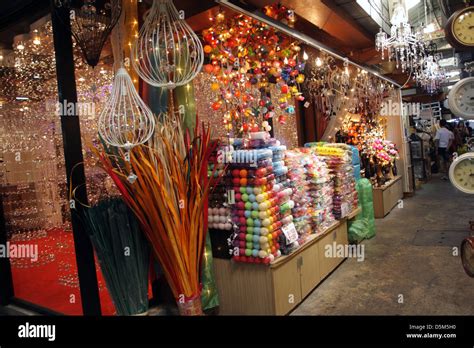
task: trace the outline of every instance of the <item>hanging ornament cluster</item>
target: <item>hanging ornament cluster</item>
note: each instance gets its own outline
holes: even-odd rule
[[[171,0],[154,0],[153,4],[139,33],[139,37],[134,43],[132,50],[132,65],[142,79],[152,86],[172,89],[178,86],[186,85],[201,71],[204,58],[202,45],[200,40],[184,19],[184,13],[179,13]]]
[[[116,147],[123,148],[126,152],[125,158],[128,162],[130,159],[129,151],[135,146],[144,143],[149,140],[154,131],[155,125],[155,119],[152,112],[139,96],[129,75],[125,68],[121,67],[117,72],[114,80],[110,97],[99,118],[98,127],[99,133],[102,139],[108,144]],[[136,177],[132,172],[127,179],[132,183],[135,181]]]
[[[296,42],[266,25],[243,15],[238,15],[228,18],[221,11],[212,20],[215,25],[203,31],[204,51],[210,62],[203,67],[205,72],[213,75],[213,81],[210,87],[212,91],[217,92],[217,97],[211,105],[214,110],[224,109],[224,124],[228,132],[232,132],[236,136],[242,136],[249,132],[264,131],[271,131],[269,120],[278,114],[278,122],[284,123],[287,115],[295,114],[294,100],[305,100],[300,91],[300,86],[305,80],[304,70],[306,54],[303,55],[303,62],[299,58],[302,49]],[[278,95],[278,103],[274,104],[269,92],[276,87]]]
[[[121,0],[92,0],[74,1],[64,1],[64,6],[69,9],[70,15],[71,31],[77,43],[80,47],[87,62],[90,66],[95,67],[98,63],[102,49],[110,33],[117,22],[121,14],[122,6]]]
[[[294,27],[294,25],[296,18],[294,11],[288,8],[280,3],[275,3],[270,5],[265,6],[263,10],[266,16],[278,21],[282,22],[290,27]]]

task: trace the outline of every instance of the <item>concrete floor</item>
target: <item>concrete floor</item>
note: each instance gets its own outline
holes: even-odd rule
[[[468,315],[474,315],[474,278],[470,278],[464,273],[459,256],[453,256],[453,247],[459,246],[460,239],[469,234],[468,220],[474,220],[474,197],[457,191],[448,181],[441,181],[438,175],[417,191],[415,196],[404,200],[403,208],[396,208],[383,219],[376,219],[376,235],[373,239],[362,242],[365,246],[365,261],[359,262],[354,258],[346,260],[331,274],[293,311],[292,315]],[[399,295],[403,295],[403,303],[399,303]]]

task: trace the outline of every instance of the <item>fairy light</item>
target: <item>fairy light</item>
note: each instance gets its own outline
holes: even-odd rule
[[[317,57],[315,61],[315,65],[318,67],[321,67],[323,63],[320,57]]]
[[[303,53],[303,60],[305,60],[305,61],[309,59],[307,58],[309,58],[307,53],[306,52],[305,50]]]

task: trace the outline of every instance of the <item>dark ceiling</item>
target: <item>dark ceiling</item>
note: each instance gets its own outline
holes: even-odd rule
[[[2,0],[0,3],[0,47],[10,49],[13,42],[13,36],[29,32],[29,25],[49,13],[49,0]]]

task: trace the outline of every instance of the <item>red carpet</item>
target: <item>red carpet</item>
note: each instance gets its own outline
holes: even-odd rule
[[[27,241],[11,242],[17,244],[38,244],[38,261],[34,263],[27,259],[12,259],[12,268],[15,297],[67,315],[82,315],[82,309],[81,300],[77,277],[77,269],[74,251],[72,232],[65,232],[59,229],[48,230],[48,236]],[[104,280],[96,261],[96,266],[99,285],[102,315],[115,315],[115,309],[105,285]],[[19,268],[23,265],[31,265],[27,268]],[[64,284],[65,280],[69,284]]]

